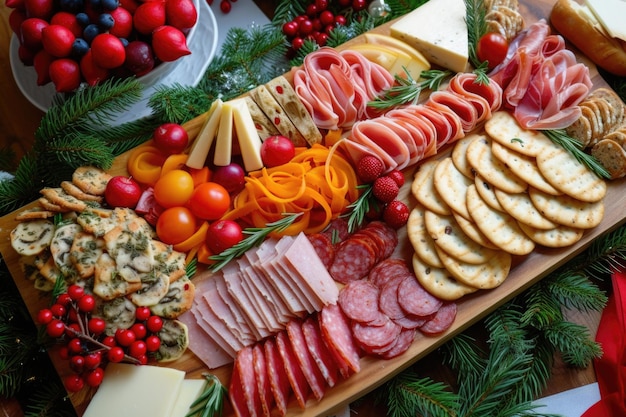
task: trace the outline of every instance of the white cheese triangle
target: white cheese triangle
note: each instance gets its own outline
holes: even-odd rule
[[[626,1],[622,0],[585,0],[586,4],[592,11],[596,17],[610,36],[616,38],[626,41],[626,24],[625,20],[626,16]]]
[[[465,72],[468,62],[468,37],[466,19],[466,8],[464,0],[430,0],[399,20],[390,27],[390,32],[392,36],[409,44],[423,54],[430,63],[457,72]]]

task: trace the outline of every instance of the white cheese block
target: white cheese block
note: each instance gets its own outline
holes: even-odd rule
[[[244,165],[245,170],[249,172],[261,169],[264,166],[261,158],[261,148],[262,142],[257,130],[252,116],[244,99],[232,99],[234,124]]]
[[[213,103],[208,112],[207,119],[194,142],[190,151],[186,164],[189,168],[199,169],[204,166],[211,147],[215,138],[219,124],[221,111],[223,104],[222,100],[216,99]]]
[[[145,417],[170,417],[178,397],[186,373],[175,369],[155,366],[120,363],[109,363],[106,368],[104,379],[87,407],[83,417],[101,417],[122,416]]]
[[[626,1],[622,0],[586,0],[587,5],[601,23],[603,27],[611,37],[618,38],[626,41],[626,25],[624,21],[626,14]]]
[[[423,54],[430,63],[457,72],[465,72],[468,62],[468,37],[466,21],[466,9],[464,0],[430,0],[393,24],[389,29],[392,36],[409,44]]]
[[[222,107],[219,126],[217,134],[217,138],[215,147],[214,162],[215,166],[225,166],[231,163],[232,150],[233,132],[232,128],[233,124],[233,107],[231,102],[225,102]]]
[[[188,414],[191,405],[202,393],[206,385],[206,380],[200,379],[186,379],[182,381],[181,389],[171,414],[171,417],[184,417]]]

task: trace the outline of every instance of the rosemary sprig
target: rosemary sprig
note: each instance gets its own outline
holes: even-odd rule
[[[610,175],[606,169],[596,158],[589,154],[584,152],[582,144],[577,139],[570,137],[562,128],[557,130],[549,130],[541,131],[553,142],[561,146],[575,157],[577,161],[586,166],[599,177],[609,179]]]
[[[213,271],[218,271],[232,260],[241,256],[248,250],[253,247],[261,244],[270,233],[283,231],[293,223],[297,217],[301,216],[303,213],[284,213],[285,217],[274,222],[269,223],[264,227],[252,227],[243,229],[243,233],[248,236],[230,248],[225,250],[219,254],[210,256],[208,259],[218,261],[209,268]]]
[[[357,187],[364,190],[354,202],[347,206],[347,212],[341,215],[348,218],[348,230],[351,232],[355,231],[364,221],[367,214],[370,210],[372,205],[376,203],[372,193],[373,188],[372,184],[364,184]]]
[[[486,10],[483,0],[465,0],[466,10],[466,21],[468,32],[468,44],[470,61],[475,68],[480,67],[481,63],[476,54],[476,49],[479,39],[484,35],[487,30],[487,26],[485,18]]]
[[[221,416],[223,407],[223,399],[227,392],[226,388],[222,384],[220,380],[215,375],[208,373],[203,373],[203,375],[207,381],[206,387],[202,394],[192,403],[186,417],[206,417]]]
[[[432,70],[422,71],[419,80],[415,80],[404,67],[405,76],[395,75],[396,84],[368,103],[368,106],[376,109],[383,110],[387,109],[408,103],[415,104],[418,100],[423,89],[437,90],[443,80],[452,74],[449,70]]]

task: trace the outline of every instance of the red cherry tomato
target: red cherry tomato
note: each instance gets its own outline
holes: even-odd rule
[[[478,58],[481,62],[488,61],[488,69],[492,69],[503,61],[507,54],[508,48],[508,41],[501,35],[497,33],[487,33],[480,38],[476,47],[476,53]]]
[[[243,234],[241,226],[237,222],[230,220],[219,220],[210,224],[206,242],[209,248],[213,253],[218,254],[238,243],[243,239]]]
[[[210,220],[214,220],[220,218],[226,213],[230,206],[230,196],[228,191],[220,184],[213,182],[207,182],[197,186],[190,197],[188,205],[195,216],[201,219]]]
[[[191,236],[196,230],[196,219],[191,211],[184,207],[173,207],[164,211],[158,218],[156,228],[157,235],[161,241],[167,244],[176,244],[182,242]]]

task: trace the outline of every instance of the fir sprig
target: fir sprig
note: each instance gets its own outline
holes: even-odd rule
[[[243,234],[247,235],[243,240],[219,254],[210,256],[209,259],[216,262],[209,267],[212,271],[218,271],[231,261],[241,256],[250,249],[261,244],[267,237],[273,233],[280,233],[289,227],[303,213],[285,213],[283,218],[273,222],[268,223],[265,227],[251,227],[243,229]]]
[[[221,416],[224,402],[224,398],[227,393],[226,389],[217,376],[209,373],[202,373],[206,380],[206,384],[205,389],[201,395],[192,403],[188,412],[185,417],[208,417]]]
[[[375,208],[376,201],[373,195],[373,188],[372,184],[365,184],[357,186],[357,188],[362,190],[357,199],[346,207],[346,211],[340,216],[348,218],[348,230],[352,232],[358,229],[364,222],[367,214],[373,207]]]
[[[458,408],[458,397],[453,393],[449,389],[445,384],[433,381],[427,378],[420,378],[412,372],[405,372],[392,380],[388,385],[383,397],[385,398],[389,417],[411,417],[416,415],[420,415],[436,417],[449,417],[457,415],[456,411]]]
[[[421,72],[419,80],[415,80],[408,71],[404,69],[405,74],[403,76],[395,75],[395,85],[383,92],[373,100],[368,102],[368,106],[379,110],[383,110],[399,106],[405,104],[415,104],[419,100],[420,96],[424,89],[428,89],[432,91],[438,90],[441,83],[453,73],[447,70],[426,70]]]
[[[581,163],[587,167],[599,177],[609,179],[610,175],[604,166],[593,156],[585,152],[581,143],[577,140],[571,137],[562,129],[557,129],[555,130],[544,130],[543,133],[555,143],[559,145],[569,152],[572,155]]]

